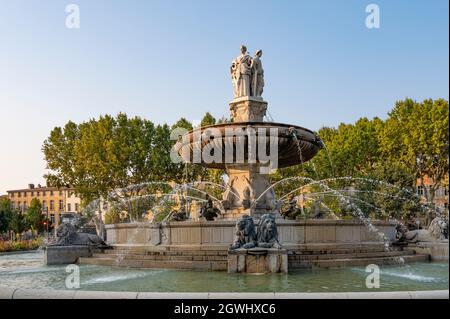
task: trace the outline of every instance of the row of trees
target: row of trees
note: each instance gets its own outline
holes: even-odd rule
[[[101,197],[107,198],[111,190],[124,188],[128,186],[151,182],[170,181],[177,182],[220,178],[220,174],[209,172],[202,167],[172,162],[170,155],[173,146],[176,141],[171,139],[172,129],[179,128],[190,130],[194,129],[192,123],[183,118],[173,125],[156,125],[149,120],[138,117],[128,118],[126,114],[121,113],[114,117],[107,115],[79,124],[69,121],[63,128],[57,127],[52,130],[49,137],[45,141],[42,148],[48,168],[51,172],[44,177],[54,186],[72,186],[81,197],[85,205],[93,200]],[[216,120],[210,113],[206,113],[200,126],[216,124]]]
[[[373,206],[380,208],[384,213],[377,213],[378,217],[384,214],[390,214],[398,218],[421,211],[415,187],[423,186],[427,203],[432,206],[436,191],[439,187],[448,187],[449,151],[449,108],[448,101],[442,99],[434,100],[429,99],[420,103],[408,98],[395,104],[386,120],[361,118],[355,124],[340,124],[337,128],[327,127],[320,129],[318,133],[326,145],[326,149],[322,151],[310,162],[304,165],[282,170],[273,176],[274,180],[290,176],[304,176],[316,179],[325,179],[335,177],[352,177],[351,181],[344,179],[336,180],[333,184],[334,188],[356,189],[358,193],[351,195],[368,204],[358,205],[367,213],[374,212]],[[426,188],[424,184],[424,176],[431,178],[433,183]],[[390,196],[374,195],[374,192],[386,194]],[[423,214],[427,215],[433,210],[424,210]]]
[[[20,237],[23,232],[30,230],[36,235],[44,231],[46,227],[44,223],[48,223],[47,217],[42,212],[42,207],[40,202],[37,198],[32,200],[27,210],[23,213],[17,210],[12,209],[11,202],[8,198],[2,198],[0,201],[0,234],[6,233],[10,233],[14,239],[20,240]]]
[[[351,194],[367,204],[362,205],[366,214],[374,213],[373,207],[379,207],[378,218],[394,212],[402,214],[415,212],[419,200],[414,196],[416,180],[423,184],[423,177],[428,176],[434,181],[430,188],[425,188],[427,201],[432,202],[437,188],[448,182],[449,154],[448,101],[442,99],[419,102],[406,99],[396,103],[386,120],[361,118],[355,124],[341,124],[337,127],[323,127],[318,133],[328,148],[322,151],[311,161],[306,164],[280,170],[271,176],[273,182],[292,176],[302,176],[318,180],[337,177],[365,178],[359,186],[343,180],[335,180],[331,186],[335,189],[351,188],[357,186],[358,193]],[[54,185],[74,187],[85,203],[100,197],[107,197],[111,190],[137,184],[155,181],[189,182],[195,180],[205,180],[219,182],[224,172],[219,170],[206,170],[200,166],[172,163],[170,153],[175,141],[170,139],[172,129],[179,127],[189,130],[193,128],[192,123],[183,118],[173,125],[155,125],[151,121],[137,117],[129,118],[122,113],[114,117],[108,115],[79,124],[69,122],[62,128],[56,127],[44,143],[43,152],[51,173],[46,176]],[[208,112],[201,121],[201,126],[216,124],[227,119],[217,120]],[[286,183],[276,190],[281,195],[293,186]],[[329,206],[345,214],[345,209],[330,201]],[[398,188],[378,183],[372,183],[368,180],[381,181],[394,185]],[[388,197],[376,197],[374,192],[389,193]]]

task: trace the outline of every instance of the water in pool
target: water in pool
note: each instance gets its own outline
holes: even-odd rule
[[[448,263],[423,262],[406,265],[390,266],[382,266],[380,274],[380,289],[367,289],[365,283],[367,274],[364,267],[358,267],[328,270],[324,269],[292,271],[288,274],[257,275],[237,274],[228,274],[224,272],[206,272],[175,270],[129,269],[99,266],[80,265],[80,289],[98,291],[201,292],[323,292],[375,291],[437,290],[449,289],[449,270]],[[43,252],[35,252],[0,256],[0,287],[66,289],[65,280],[67,275],[65,266],[43,266]]]

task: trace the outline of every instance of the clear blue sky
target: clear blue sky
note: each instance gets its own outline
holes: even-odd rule
[[[147,118],[157,123],[173,123],[182,116],[196,121],[208,110],[216,117],[228,114],[228,103],[232,97],[229,69],[230,62],[239,52],[239,46],[244,42],[252,54],[258,49],[264,49],[262,59],[266,76],[265,98],[269,103],[269,110],[276,121],[300,125],[316,130],[325,125],[335,126],[342,122],[352,122],[361,117],[384,117],[397,100],[409,97],[419,100],[426,98],[448,98],[449,82],[448,1],[399,1],[330,0],[326,1],[205,1],[98,1],[0,0],[0,132],[3,145],[0,160],[0,194],[11,188],[20,188],[31,182],[42,184],[45,165],[40,149],[43,141],[53,127],[64,125],[68,120],[81,121],[106,113],[115,114],[120,111]],[[381,11],[381,29],[367,29],[365,25],[365,7],[370,3],[378,4]],[[79,4],[81,29],[65,28],[65,6],[70,3]]]

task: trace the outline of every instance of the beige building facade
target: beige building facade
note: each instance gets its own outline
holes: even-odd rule
[[[28,188],[11,190],[7,190],[7,195],[11,202],[11,207],[20,211],[25,212],[31,204],[31,202],[35,197],[39,200],[42,206],[42,212],[46,214],[52,225],[56,228],[62,221],[62,219],[65,214],[72,214],[80,211],[80,199],[71,188],[62,188],[29,184]]]

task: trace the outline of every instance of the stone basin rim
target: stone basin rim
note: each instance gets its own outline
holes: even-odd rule
[[[215,143],[214,139],[208,140],[194,140],[195,133],[202,133],[209,129],[217,129],[222,132],[227,128],[239,128],[244,129],[247,127],[257,128],[279,129],[277,136],[279,142],[278,147],[278,168],[281,168],[301,164],[308,161],[315,156],[320,149],[324,148],[324,145],[317,133],[303,127],[289,124],[270,122],[232,122],[205,126],[188,132],[178,139],[174,147],[175,151],[180,155],[184,152],[185,148],[189,148],[189,153],[192,154],[194,148],[201,148],[210,143]],[[233,162],[225,162],[222,154],[222,162],[205,163],[202,158],[201,163],[196,163],[208,168],[222,169],[232,167],[248,166],[247,159],[242,163],[235,163],[234,160],[235,155],[233,153]],[[293,139],[290,132],[288,132],[291,128],[295,130],[295,134],[298,142]],[[299,158],[299,153],[298,146],[302,149],[303,159]],[[225,137],[223,133],[221,133],[222,144],[227,142],[224,141]],[[271,133],[269,129],[265,135],[269,137]],[[191,158],[182,160],[186,162],[190,162]],[[233,143],[237,142],[233,139]],[[258,136],[258,131],[255,135]]]
[[[304,131],[315,136],[320,140],[319,136],[316,132],[301,126],[284,123],[274,122],[266,122],[250,121],[245,122],[235,122],[216,124],[204,126],[200,127],[201,128],[193,129],[185,134],[191,134],[196,131],[203,131],[207,129],[214,128],[222,128],[231,127],[235,126],[240,127],[254,126],[259,127],[272,127],[285,128],[290,129],[288,128],[293,128],[297,130]],[[322,143],[317,143],[317,147],[322,147]],[[315,141],[310,141],[313,142]]]
[[[280,292],[265,292],[261,293],[255,292],[157,292],[103,291],[71,290],[37,289],[4,287],[0,286],[0,299],[106,299],[449,299],[449,290],[427,290],[405,291],[362,292],[316,292],[312,293]]]

